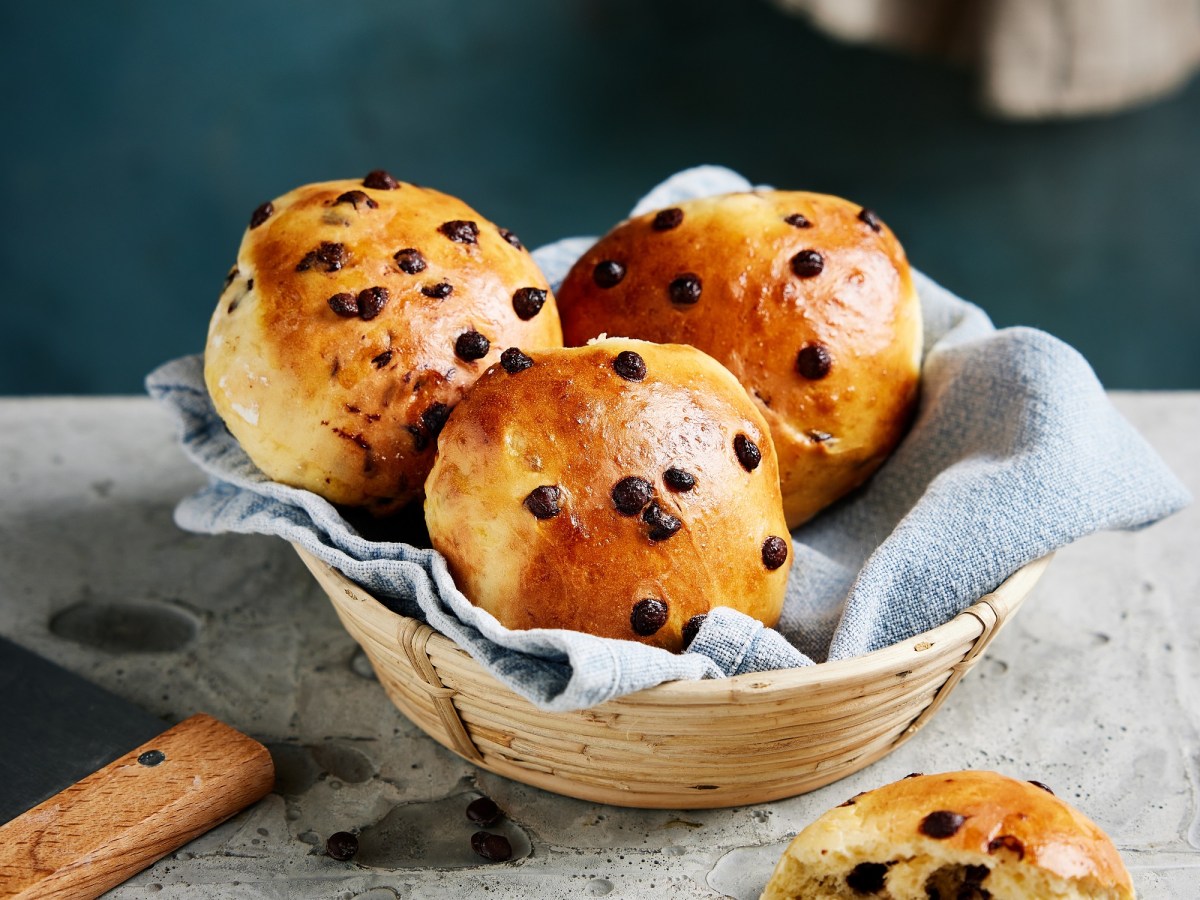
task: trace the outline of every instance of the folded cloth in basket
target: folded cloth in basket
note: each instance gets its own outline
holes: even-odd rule
[[[1143,527],[1182,508],[1191,498],[1158,456],[1114,409],[1086,361],[1072,347],[1029,327],[995,330],[984,312],[914,272],[925,321],[922,399],[911,431],[884,467],[861,489],[792,533],[794,562],[781,621],[774,630],[729,609],[714,610],[685,654],[563,630],[510,631],[468,601],[454,585],[443,558],[433,550],[365,539],[331,504],[314,494],[270,481],[251,463],[213,410],[204,385],[202,357],[192,356],[167,363],[147,377],[148,392],[175,412],[180,422],[183,451],[210,477],[209,486],[178,504],[176,522],[190,531],[274,534],[301,545],[403,614],[419,617],[464,648],[502,682],[547,711],[583,708],[670,680],[707,678],[792,667],[851,657],[892,644],[946,622],[1023,565],[1096,530]],[[635,207],[634,215],[694,197],[751,189],[749,182],[725,168],[706,166],[679,173],[653,190]],[[594,239],[575,237],[539,249],[534,256],[554,286]]]

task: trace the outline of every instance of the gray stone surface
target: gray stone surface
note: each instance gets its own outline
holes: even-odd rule
[[[278,766],[278,787],[265,800],[110,892],[115,898],[307,898],[608,897],[755,898],[789,837],[828,806],[911,772],[985,767],[1048,783],[1112,834],[1145,897],[1196,897],[1200,873],[1200,507],[1140,532],[1098,534],[1062,551],[1033,595],[946,705],[911,742],[864,771],[811,794],[760,806],[708,811],[638,811],[562,798],[476,769],[424,736],[391,706],[315,583],[283,541],[247,536],[200,537],[178,531],[171,519],[172,504],[202,481],[176,449],[170,423],[147,399],[0,399],[0,632],[171,721],[206,711],[266,742]],[[1117,404],[1200,497],[1200,394],[1114,394]],[[509,815],[504,827],[518,857],[507,864],[482,863],[467,848],[474,829],[461,812],[480,793],[492,797]],[[321,852],[326,836],[337,830],[362,831],[363,850],[353,862],[335,862]]]

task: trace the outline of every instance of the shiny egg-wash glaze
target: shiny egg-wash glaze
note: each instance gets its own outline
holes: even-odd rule
[[[727,366],[745,387],[768,422],[778,451],[784,502],[790,527],[796,526],[870,477],[904,434],[916,403],[922,344],[920,308],[902,246],[873,212],[839,198],[815,193],[763,191],[698,199],[625,221],[598,242],[574,265],[557,294],[567,345],[578,345],[602,333],[697,346]]]
[[[561,347],[561,330],[554,299],[542,274],[515,236],[491,223],[457,198],[373,172],[364,179],[327,182],[302,186],[256,209],[210,324],[205,363],[206,382],[217,411],[253,461],[273,480],[315,491],[333,502],[387,514],[418,498],[432,462],[438,431],[468,386],[512,344],[530,347]]]
[[[676,651],[683,649],[687,624],[717,606],[732,606],[773,626],[781,607],[792,556],[780,497],[775,454],[765,422],[728,370],[692,347],[610,339],[576,349],[532,351],[490,368],[452,414],[441,435],[438,458],[426,485],[426,520],[433,545],[446,557],[455,580],[466,596],[509,628],[565,628],[648,643]]]

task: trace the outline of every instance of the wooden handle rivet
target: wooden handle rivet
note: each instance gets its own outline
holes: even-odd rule
[[[151,767],[156,766],[163,762],[166,758],[165,754],[161,751],[156,749],[151,749],[140,754],[137,759],[138,763],[144,766]]]

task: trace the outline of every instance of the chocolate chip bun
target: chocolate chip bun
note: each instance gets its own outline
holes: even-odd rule
[[[271,479],[315,492],[336,503],[387,515],[419,496],[434,457],[436,438],[448,414],[474,380],[512,343],[527,347],[561,346],[561,329],[555,303],[546,280],[514,234],[492,224],[460,200],[437,191],[398,181],[380,170],[362,179],[304,185],[255,210],[211,322],[205,356],[205,379],[216,410],[252,460]]]
[[[741,381],[769,423],[779,457],[783,497],[789,526],[794,527],[866,480],[886,458],[904,433],[916,401],[922,344],[920,309],[903,248],[874,213],[837,197],[811,193],[761,191],[696,199],[625,221],[598,242],[574,265],[557,294],[566,344],[576,346],[601,333],[697,346],[724,364]]]
[[[522,352],[512,347],[481,377],[445,423],[436,462],[426,484],[425,517],[433,546],[445,556],[455,581],[467,598],[511,629],[564,628],[681,651],[711,607],[728,605],[773,626],[779,615],[791,561],[791,546],[780,498],[776,458],[765,421],[732,375],[713,359],[691,347],[615,339],[597,341],[581,348]]]
[[[1101,898],[1116,900],[1135,897],[1130,876],[1110,839],[1095,824],[1038,783],[1018,781],[991,771],[965,771],[933,775],[916,775],[860,795],[821,816],[794,839],[779,862],[760,900],[827,900],[871,897],[883,900],[1008,900],[1014,898]]]

